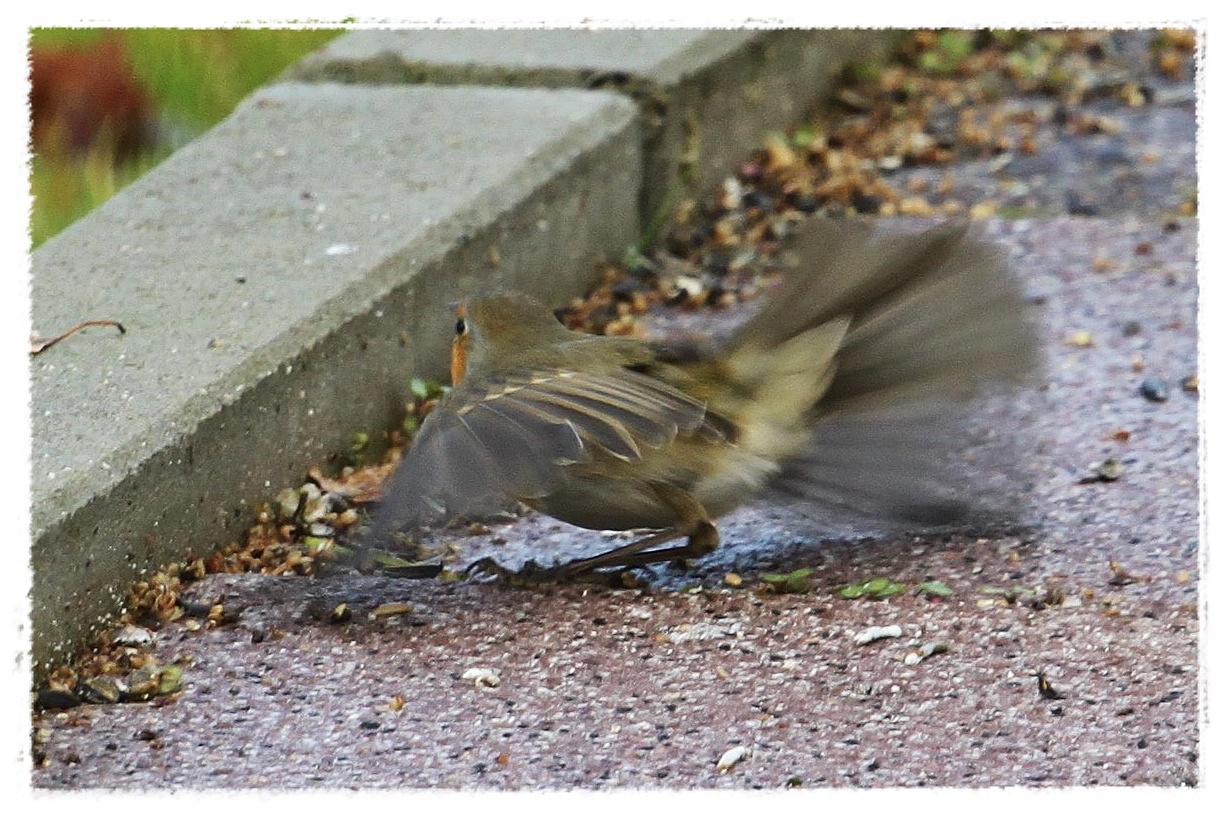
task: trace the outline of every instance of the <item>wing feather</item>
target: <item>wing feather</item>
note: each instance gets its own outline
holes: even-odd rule
[[[663,381],[630,369],[617,368],[601,372],[531,370],[501,374],[498,378],[476,384],[463,384],[439,405],[426,420],[390,481],[365,541],[372,546],[384,546],[394,533],[415,524],[492,509],[494,500],[502,497],[525,500],[548,496],[566,483],[568,467],[591,460],[599,453],[629,461],[640,460],[644,448],[664,447],[681,434],[711,433],[729,422],[714,423],[702,402]]]

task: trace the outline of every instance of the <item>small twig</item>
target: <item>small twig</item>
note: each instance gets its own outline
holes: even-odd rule
[[[30,355],[38,355],[55,344],[89,326],[114,326],[122,334],[126,333],[126,329],[119,321],[100,319],[98,320],[89,320],[81,322],[62,333],[56,336],[48,338],[31,338],[31,344]]]

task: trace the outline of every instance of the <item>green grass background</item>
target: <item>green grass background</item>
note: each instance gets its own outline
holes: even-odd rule
[[[338,29],[113,29],[125,45],[136,79],[150,92],[160,117],[174,124],[178,143],[191,139],[226,117],[244,97],[274,78],[286,67],[343,32]],[[34,156],[31,163],[31,240],[34,248],[97,206],[169,155],[175,146],[174,141],[149,154],[140,156],[115,167],[107,156],[95,155],[73,160]],[[88,43],[104,36],[102,29],[33,29],[30,33],[30,48],[69,46]]]

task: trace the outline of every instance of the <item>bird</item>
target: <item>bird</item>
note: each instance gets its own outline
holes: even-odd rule
[[[567,329],[546,306],[525,294],[499,290],[475,295],[459,303],[452,347],[452,389],[428,415],[388,483],[363,542],[372,549],[388,544],[408,527],[470,514],[494,497],[509,498],[548,516],[591,530],[651,530],[638,540],[595,555],[543,568],[532,561],[515,571],[488,557],[471,565],[471,572],[560,580],[707,555],[721,543],[716,520],[759,495],[801,500],[815,508],[850,509],[882,519],[932,525],[961,520],[970,503],[952,488],[949,459],[962,409],[991,389],[1020,387],[1038,364],[1038,336],[1018,280],[991,243],[971,237],[968,221],[950,221],[918,232],[886,234],[856,220],[816,217],[799,227],[791,256],[796,262],[762,309],[729,337],[684,343],[587,334]]]

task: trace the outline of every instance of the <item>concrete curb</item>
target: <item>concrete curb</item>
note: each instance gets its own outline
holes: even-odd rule
[[[126,336],[93,329],[32,359],[33,436],[32,469],[33,658],[36,676],[64,658],[122,605],[126,586],[159,564],[224,544],[250,525],[253,506],[347,443],[353,433],[393,425],[404,397],[398,388],[410,374],[442,376],[450,321],[447,302],[497,280],[559,300],[591,280],[594,262],[619,256],[643,232],[639,214],[658,207],[679,164],[695,166],[690,185],[713,182],[769,128],[785,126],[819,95],[834,64],[851,56],[853,47],[888,43],[890,32],[610,32],[610,54],[636,55],[635,43],[655,42],[651,73],[608,68],[611,81],[589,84],[635,90],[639,107],[612,91],[543,88],[406,86],[374,87],[288,82],[259,91],[227,120],[32,255],[33,331],[46,336],[86,318],[113,318],[129,327]],[[369,31],[347,35],[287,75],[313,79],[368,62],[346,54],[388,54],[388,40],[407,33]]]
[[[611,89],[631,97],[640,107],[643,132],[644,168],[640,201],[642,223],[651,226],[659,208],[675,199],[709,190],[731,172],[732,165],[763,140],[765,133],[795,124],[832,86],[839,71],[852,61],[882,54],[898,35],[897,31],[868,29],[791,30],[469,30],[359,31],[333,41],[289,70],[286,76],[300,80],[370,84],[411,83]]]

